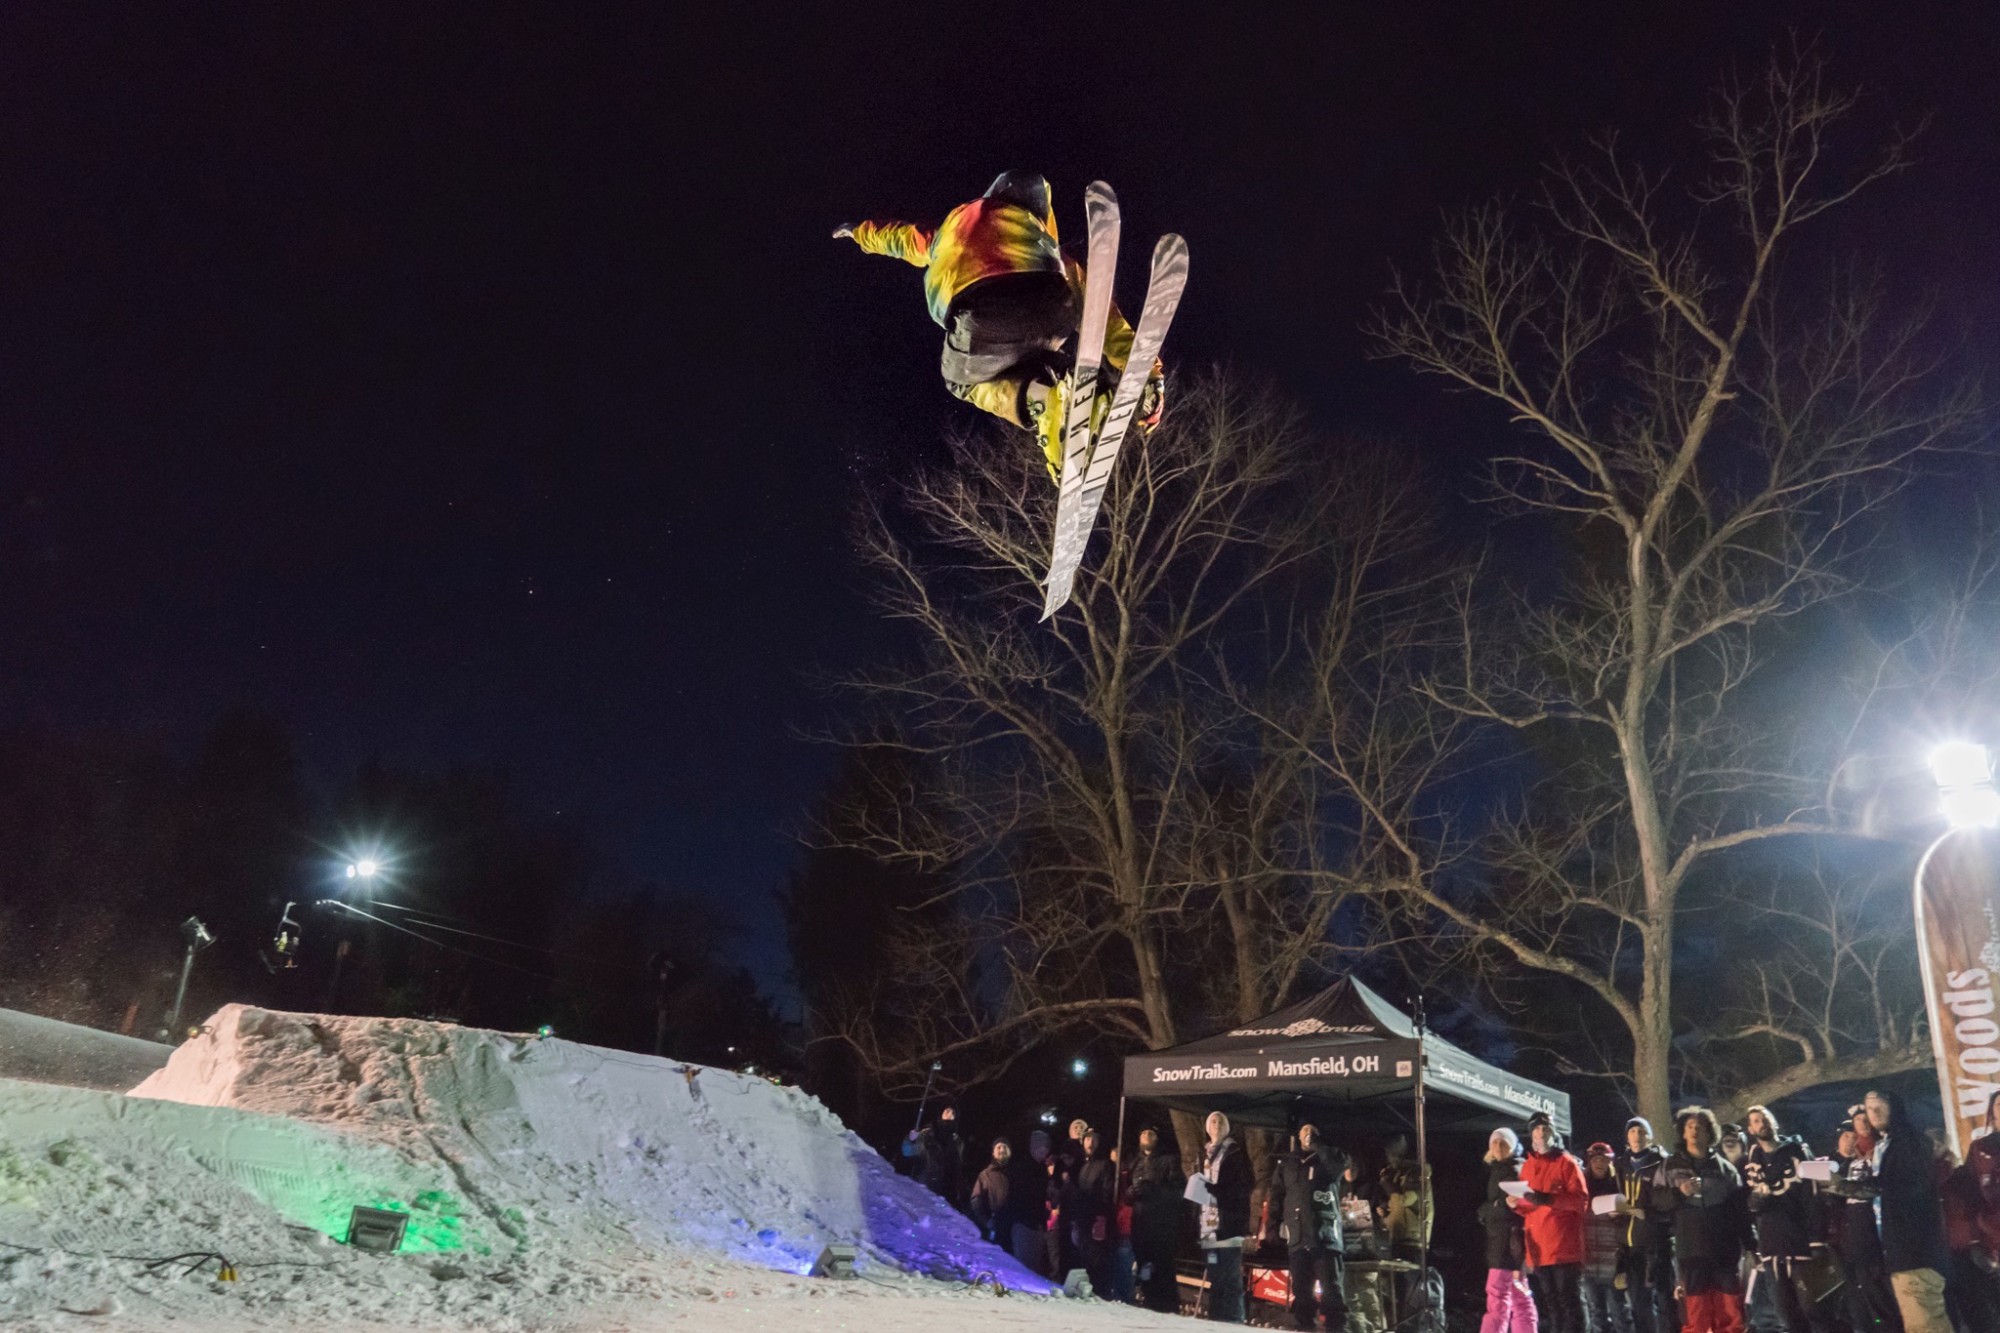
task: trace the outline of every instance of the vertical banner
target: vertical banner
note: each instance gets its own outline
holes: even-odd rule
[[[1918,947],[1947,1131],[1953,1148],[1962,1157],[1971,1140],[1984,1132],[1987,1104],[2000,1087],[2000,1006],[1996,1006],[1996,992],[2000,992],[2000,834],[1979,828],[1951,831],[1934,844],[1919,866],[1914,887]]]

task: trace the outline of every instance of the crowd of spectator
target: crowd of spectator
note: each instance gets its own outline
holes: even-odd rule
[[[2000,1095],[1988,1106],[1988,1136],[1975,1139],[1963,1164],[1911,1121],[1897,1093],[1880,1088],[1849,1110],[1818,1156],[1763,1106],[1728,1126],[1703,1106],[1680,1111],[1664,1144],[1644,1117],[1627,1121],[1620,1145],[1598,1141],[1573,1154],[1546,1115],[1529,1120],[1525,1143],[1512,1127],[1495,1127],[1484,1148],[1485,1187],[1476,1217],[1484,1238],[1484,1333],[1742,1333],[1751,1327],[1793,1333],[2000,1333]],[[1244,1321],[1247,1259],[1288,1273],[1290,1313],[1297,1328],[1367,1333],[1394,1327],[1441,1328],[1438,1279],[1419,1262],[1429,1243],[1432,1197],[1401,1135],[1382,1145],[1380,1169],[1370,1170],[1308,1123],[1272,1163],[1262,1205],[1253,1213],[1254,1174],[1248,1152],[1223,1112],[1210,1113],[1192,1179],[1152,1125],[1140,1128],[1132,1161],[1121,1166],[1105,1136],[1078,1118],[1060,1143],[1038,1128],[1020,1155],[1004,1137],[961,1192],[962,1141],[949,1108],[905,1146],[925,1183],[968,1213],[985,1237],[1029,1268],[1059,1282],[1081,1270],[1096,1296],[1165,1312],[1181,1310],[1183,1285],[1209,1320]],[[1183,1253],[1201,1258],[1182,1282],[1175,1268]]]
[[[962,1148],[954,1113],[948,1107],[903,1148],[922,1182],[967,1212],[986,1239],[1032,1270],[1059,1282],[1081,1271],[1096,1296],[1168,1313],[1182,1310],[1184,1287],[1205,1318],[1243,1323],[1246,1309],[1246,1259],[1260,1252],[1289,1273],[1291,1311],[1302,1327],[1386,1329],[1396,1308],[1412,1308],[1415,1278],[1399,1280],[1386,1292],[1373,1282],[1357,1290],[1346,1264],[1357,1231],[1366,1237],[1369,1264],[1413,1274],[1428,1233],[1430,1193],[1421,1189],[1406,1135],[1393,1135],[1382,1147],[1383,1165],[1371,1172],[1309,1124],[1300,1126],[1289,1151],[1275,1159],[1263,1204],[1253,1213],[1254,1174],[1247,1148],[1222,1112],[1209,1114],[1192,1178],[1154,1125],[1141,1126],[1129,1165],[1114,1162],[1112,1146],[1083,1119],[1073,1120],[1060,1144],[1041,1128],[1030,1133],[1024,1158],[1007,1137],[993,1140],[987,1160],[961,1195],[957,1188]],[[1176,1267],[1184,1252],[1200,1260],[1184,1282]]]
[[[1568,1333],[1740,1333],[1751,1327],[1802,1333],[1997,1333],[2000,1315],[2000,1132],[1976,1139],[1963,1165],[1913,1123],[1897,1093],[1871,1090],[1829,1137],[1830,1156],[1817,1159],[1802,1140],[1785,1136],[1769,1108],[1752,1107],[1741,1125],[1721,1125],[1707,1108],[1691,1107],[1677,1114],[1670,1143],[1658,1145],[1645,1118],[1628,1121],[1621,1150],[1601,1141],[1571,1157],[1547,1120],[1532,1121],[1526,1153],[1511,1129],[1496,1129],[1486,1149],[1487,1191],[1479,1216],[1486,1234],[1487,1298],[1481,1333]],[[1989,1104],[1988,1130],[2000,1131]]]

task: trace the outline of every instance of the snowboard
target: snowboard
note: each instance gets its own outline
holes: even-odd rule
[[[1064,460],[1042,621],[1046,621],[1067,603],[1102,497],[1183,293],[1187,277],[1188,251],[1184,239],[1169,233],[1155,246],[1146,296],[1128,361],[1101,428],[1092,440],[1088,423],[1103,351],[1103,338],[1110,300],[1111,275],[1098,267],[1096,232],[1093,225],[1091,266],[1086,272],[1085,325],[1079,336],[1076,378],[1065,421]],[[1092,341],[1089,324],[1093,295],[1102,311]],[[1083,369],[1086,352],[1091,357],[1087,391]],[[1113,228],[1116,224],[1115,197],[1111,199]],[[1116,234],[1114,229],[1111,248],[1114,263]],[[1076,423],[1077,412],[1083,413],[1080,430]]]

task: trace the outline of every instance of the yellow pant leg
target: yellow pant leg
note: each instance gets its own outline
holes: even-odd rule
[[[1025,383],[1025,377],[1009,377],[970,385],[947,383],[947,387],[958,397],[1012,425],[1025,429],[1032,429],[1031,424],[1021,418],[1022,389]]]

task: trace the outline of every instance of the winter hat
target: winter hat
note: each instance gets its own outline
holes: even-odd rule
[[[1536,1112],[1529,1118],[1528,1125],[1531,1141],[1533,1131],[1538,1125],[1547,1131],[1548,1141],[1552,1150],[1560,1150],[1563,1146],[1563,1137],[1553,1124],[1551,1116],[1545,1112]]]
[[[1654,1130],[1649,1120],[1642,1116],[1634,1116],[1627,1121],[1624,1127],[1627,1131],[1636,1126],[1641,1128],[1650,1142],[1654,1137]]]
[[[1614,1154],[1613,1150],[1609,1144],[1602,1142],[1596,1142],[1589,1145],[1585,1152],[1586,1159],[1596,1157],[1602,1157],[1607,1160],[1613,1159]]]

